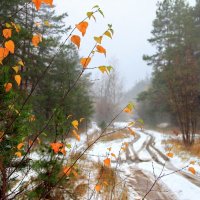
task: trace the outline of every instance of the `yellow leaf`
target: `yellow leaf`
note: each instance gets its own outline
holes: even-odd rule
[[[6,92],[9,92],[10,91],[12,87],[12,83],[5,83],[4,86]]]
[[[193,174],[196,174],[196,170],[192,167],[189,167],[188,170],[189,171]]]
[[[107,68],[106,66],[99,66],[98,68],[103,74],[104,72],[108,73]]]
[[[112,39],[112,36],[110,32],[108,31],[107,31],[103,34]]]
[[[20,158],[21,156],[22,158],[22,153],[20,152],[16,152],[15,155]]]
[[[12,27],[13,25],[17,33],[19,33],[21,28],[19,24],[16,24],[12,22],[11,21]]]
[[[15,46],[14,42],[12,40],[8,40],[10,41],[5,42],[5,48],[8,49],[10,53],[14,54]]]
[[[76,131],[74,130],[72,130],[72,132],[75,137],[78,141],[80,141],[80,137]]]
[[[86,32],[88,26],[88,22],[84,21],[82,22],[80,22],[80,23],[76,25],[76,27],[82,34],[82,36],[84,36]]]
[[[40,138],[37,138],[38,144],[41,144],[41,142]]]
[[[97,37],[94,37],[94,39],[97,43],[101,44],[102,40],[103,37],[101,36]]]
[[[104,164],[106,167],[110,167],[110,159],[108,158],[104,160]]]
[[[134,120],[133,122],[131,122],[127,125],[130,127],[134,125],[135,124]]]
[[[11,28],[12,27],[11,24],[7,23],[5,24],[6,26],[6,28]]]
[[[84,119],[86,118],[80,118],[80,124]]]
[[[116,155],[113,153],[111,153],[111,157],[112,156],[116,158]]]
[[[71,124],[72,124],[74,128],[78,130],[78,128],[79,122],[76,120],[72,121]]]
[[[81,40],[79,36],[78,35],[74,35],[71,37],[71,41],[76,45],[77,45],[78,49],[80,46],[80,44]]]
[[[15,72],[18,73],[19,69],[19,67],[17,66],[13,66],[15,67],[12,67]]]
[[[101,185],[96,185],[95,188],[95,189],[98,193],[101,189]]]
[[[97,52],[102,53],[106,56],[106,49],[103,47],[99,45],[97,45],[96,49],[97,47]]]
[[[10,29],[3,29],[3,35],[6,39],[10,38],[12,34],[12,30]]]
[[[91,58],[89,57],[85,58],[82,58],[80,61],[80,62],[83,67],[83,68],[87,68],[87,67],[91,61]]]
[[[20,143],[17,145],[17,149],[20,150],[21,150],[21,149],[24,145],[24,143]]]
[[[22,60],[21,59],[18,63],[19,65],[24,66],[24,64]]]
[[[67,118],[68,119],[72,117],[72,115],[68,115]]]
[[[19,75],[15,75],[15,81],[17,82],[18,86],[20,85],[21,81],[21,76]]]
[[[87,12],[87,16],[90,20],[91,16],[92,18],[93,12]]]
[[[174,154],[170,152],[166,154],[168,157],[173,158]]]
[[[45,20],[44,23],[44,25],[50,27],[49,21]]]

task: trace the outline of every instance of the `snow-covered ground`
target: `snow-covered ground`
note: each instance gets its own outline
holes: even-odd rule
[[[103,161],[108,154],[109,153],[108,148],[112,148],[111,152],[115,154],[118,158],[119,152],[120,152],[121,160],[126,160],[127,153],[120,151],[122,144],[125,142],[133,146],[129,150],[129,154],[133,155],[133,151],[136,152],[140,160],[145,162],[128,162],[123,162],[120,166],[120,170],[125,172],[127,175],[131,173],[130,169],[134,168],[138,168],[142,170],[145,174],[158,176],[162,170],[164,163],[165,166],[162,174],[171,174],[164,177],[158,182],[165,185],[176,195],[177,199],[182,200],[200,200],[200,173],[199,175],[200,169],[197,158],[193,157],[186,161],[184,161],[177,155],[173,155],[175,156],[167,161],[155,150],[159,149],[164,156],[168,152],[166,152],[162,143],[163,139],[167,139],[173,136],[164,135],[160,133],[155,131],[145,130],[144,132],[139,129],[134,129],[134,130],[140,138],[134,143],[133,140],[134,140],[133,136],[132,136],[123,140],[118,140],[105,142],[99,142],[87,153],[93,155],[97,155],[92,157],[95,161],[101,161],[103,164]],[[190,167],[194,167],[197,173],[194,175],[188,171],[188,167],[182,170],[186,176],[180,173],[172,173],[175,171],[187,166],[190,161],[197,161],[195,164]],[[123,123],[114,123],[116,130],[127,126],[127,123],[121,122]],[[153,136],[154,139],[153,146],[148,146],[150,150],[147,152],[147,147],[148,143]],[[138,193],[132,190],[131,199],[138,198]],[[159,161],[160,162],[156,162],[152,157],[151,152],[156,155]],[[116,162],[114,157],[110,156],[110,157],[114,162],[112,163],[112,167],[116,167]],[[193,178],[195,182],[193,184]],[[198,183],[199,180],[199,185],[195,183]]]

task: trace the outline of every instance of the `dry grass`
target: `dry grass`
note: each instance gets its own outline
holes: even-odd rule
[[[122,139],[130,137],[130,133],[126,130],[122,130],[124,131],[117,131],[116,133],[112,133],[102,138],[101,141],[107,141],[105,142],[116,140]]]
[[[186,147],[183,143],[182,140],[178,139],[171,139],[167,140],[164,140],[162,143],[166,145],[166,150],[169,150],[167,149],[170,145],[171,146],[173,147],[172,151],[177,154],[187,153],[188,155],[188,153],[192,156],[196,156],[200,158],[200,140],[196,140],[194,144],[190,147]]]
[[[100,196],[101,194],[102,199],[106,200],[110,200],[112,195],[112,199],[128,200],[128,189],[125,187],[123,182],[117,174],[117,172],[112,168],[104,167],[104,166],[97,163],[96,165],[98,168],[98,173],[96,177],[96,183],[101,186],[101,190],[99,194]]]

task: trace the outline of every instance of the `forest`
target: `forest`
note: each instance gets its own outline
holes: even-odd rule
[[[0,7],[0,187],[0,200],[134,200],[199,200],[200,192],[200,40],[200,0],[194,2],[183,0],[165,0],[151,1],[155,8],[149,8],[153,16],[147,40],[150,50],[147,54],[142,50],[141,62],[145,63],[145,67],[151,69],[151,75],[146,75],[138,65],[139,74],[135,68],[131,69],[134,64],[128,56],[129,47],[118,49],[114,44],[122,45],[121,41],[117,41],[120,31],[127,33],[131,26],[133,30],[143,26],[143,24],[134,25],[131,21],[131,12],[129,19],[118,21],[122,28],[115,23],[116,27],[106,18],[112,15],[121,17],[117,10],[119,1],[111,10],[107,2],[85,0],[87,6],[83,7],[79,0],[73,2],[53,0],[0,0]],[[126,69],[121,59],[109,55],[112,50],[126,52],[120,56],[130,61]],[[123,71],[133,74],[139,79],[133,79],[128,88],[124,83]],[[80,12],[83,17],[75,19],[76,23],[69,23],[70,14]],[[130,43],[134,36],[134,32],[132,38],[125,37],[120,39]],[[123,7],[124,2],[120,2],[122,13],[127,12]],[[139,7],[139,2],[133,0],[133,4]],[[106,8],[110,11],[105,13],[101,6]],[[141,0],[142,6],[145,5],[145,0]],[[102,30],[102,25],[106,20],[106,24]],[[60,11],[61,6],[66,12]]]

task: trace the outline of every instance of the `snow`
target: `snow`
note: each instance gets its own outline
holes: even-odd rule
[[[147,162],[142,162],[130,164],[126,163],[120,164],[120,170],[124,171],[125,175],[130,174],[130,168],[134,168],[136,167],[142,169],[147,175],[154,174],[157,176],[159,175],[161,171],[163,166],[159,164],[152,160],[151,156],[147,150],[142,148],[143,145],[149,141],[150,137],[142,132],[140,129],[134,129],[136,133],[140,136],[139,140],[133,144],[133,148],[135,152],[138,152],[138,157],[143,160],[150,160]],[[183,200],[199,200],[200,196],[200,188],[178,173],[174,173],[164,177],[158,182],[165,185],[173,192],[173,193],[177,195],[178,199]],[[111,152],[115,154],[118,157],[122,143],[125,142],[132,142],[132,137],[122,140],[118,140],[106,142],[100,142],[94,145],[94,147],[90,150],[89,154],[97,155],[92,158],[95,161],[99,161],[104,162],[102,161],[107,157],[109,152],[106,148],[112,148]],[[183,161],[178,155],[174,155],[174,157],[167,162],[166,161],[166,166],[163,171],[164,174],[168,174],[174,172],[174,170],[180,169],[188,165],[188,161]],[[155,147],[160,150],[164,154],[166,154],[165,147],[162,143],[163,140],[171,138],[173,136],[164,135],[158,132],[150,130],[145,130],[146,133],[155,137]],[[189,172],[187,168],[183,170],[188,176],[192,177],[199,178],[200,167],[196,164],[193,166],[197,172],[197,174],[193,175]],[[118,122],[114,123],[114,127],[119,129],[127,126],[128,122]],[[152,147],[151,150],[158,156],[160,163],[165,163],[165,161]],[[138,193],[132,190],[131,199],[138,199]],[[121,153],[122,160],[126,159],[126,153]],[[112,167],[116,167],[116,162],[112,162]],[[190,160],[198,160],[194,157],[190,157]],[[172,168],[173,165],[176,168]],[[153,167],[151,166],[153,162]],[[152,171],[154,167],[154,172]],[[130,152],[132,153],[130,148]],[[111,159],[114,160],[114,158]]]

